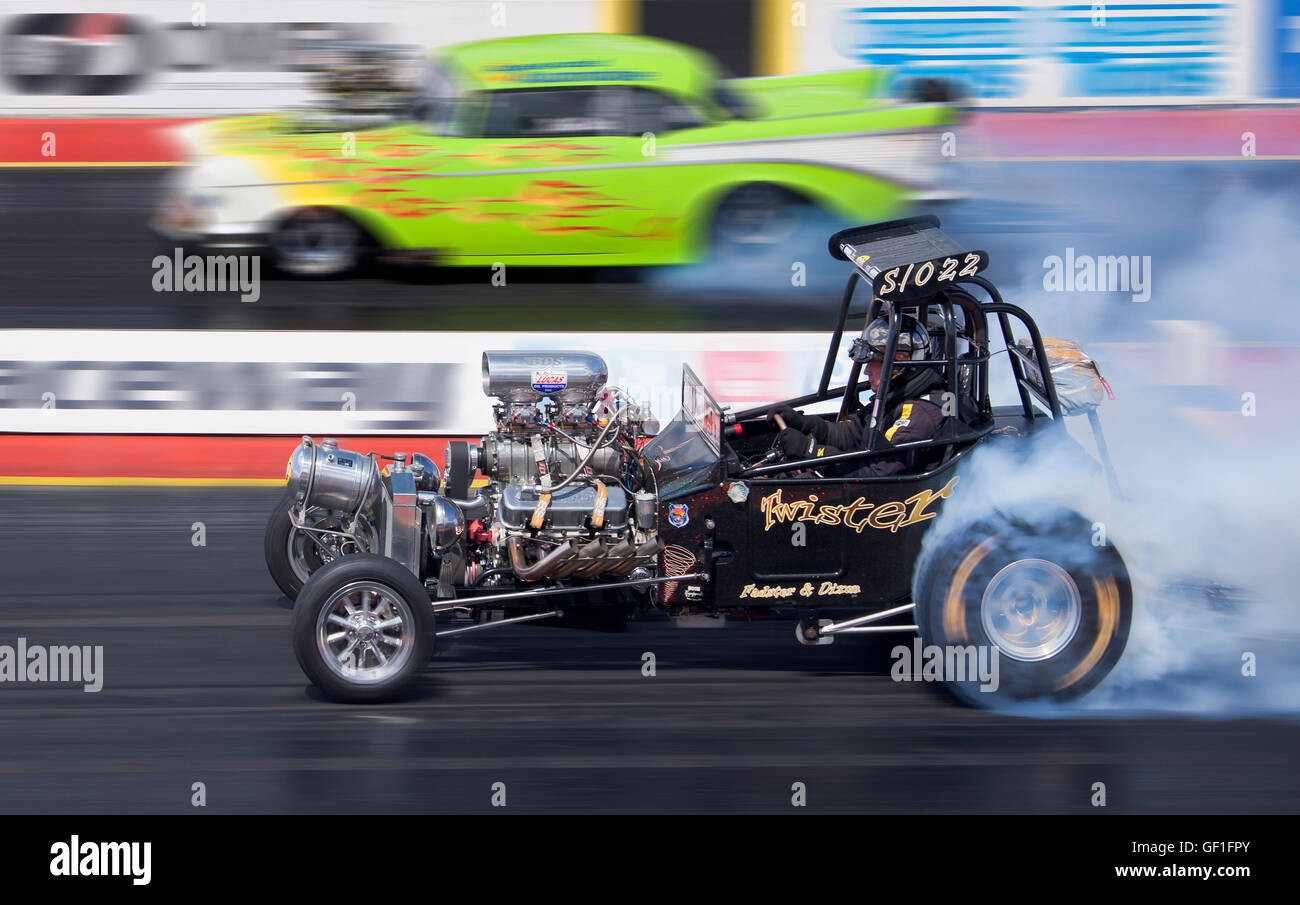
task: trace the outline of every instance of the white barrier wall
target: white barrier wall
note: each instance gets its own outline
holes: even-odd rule
[[[360,40],[413,46],[420,51],[466,41],[522,35],[601,31],[600,4],[594,0],[388,0],[376,3],[344,0],[119,0],[109,5],[99,0],[0,0],[0,108],[12,114],[87,115],[98,113],[134,113],[156,115],[202,115],[279,110],[310,102],[309,74],[296,68],[307,62],[295,48],[299,40]]]
[[[1219,0],[1209,3],[1156,0],[1086,3],[1033,0],[992,4],[953,0],[752,0],[764,31],[753,43],[780,49],[770,62],[783,71],[813,71],[866,65],[899,67],[906,76],[936,76],[960,82],[976,105],[1027,106],[1235,103],[1300,96],[1300,0]],[[311,93],[296,48],[300,39],[364,40],[407,45],[421,50],[471,40],[535,34],[605,31],[637,24],[642,0],[203,0],[0,0],[0,112],[35,115],[145,114],[182,116],[283,109],[308,103]],[[719,24],[705,0],[681,27],[699,29],[699,44],[706,47]]]
[[[59,433],[257,434],[479,434],[491,429],[491,409],[481,385],[481,352],[488,349],[577,349],[595,351],[606,359],[611,380],[666,422],[680,406],[682,364],[688,362],[722,404],[742,408],[813,391],[821,374],[830,333],[616,333],[562,334],[520,333],[92,331],[0,331],[0,432]],[[849,361],[839,354],[834,377],[846,380]]]

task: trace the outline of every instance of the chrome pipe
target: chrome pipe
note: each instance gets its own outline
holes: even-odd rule
[[[624,540],[608,549],[602,557],[595,561],[587,563],[573,575],[578,578],[592,578],[609,569],[610,564],[632,550],[632,546],[628,541]]]
[[[710,578],[708,573],[699,572],[675,576],[663,576],[619,582],[611,582],[556,588],[544,588],[465,598],[458,598],[453,602],[433,606],[434,613],[489,605],[508,600],[528,599],[547,596],[566,595],[604,591],[612,589],[639,587],[673,582],[694,581],[708,582]]]
[[[655,538],[641,545],[625,562],[615,565],[611,570],[614,574],[625,575],[648,560],[656,557],[662,549],[662,540]]]
[[[900,606],[826,626],[819,628],[818,635],[830,635],[835,634],[884,619],[894,615],[910,611],[915,608],[915,602]]]
[[[575,551],[571,541],[566,541],[530,566],[526,562],[519,537],[510,537],[507,543],[511,566],[517,578],[523,581],[531,581],[546,577],[553,568],[573,555]]]
[[[854,634],[881,633],[895,631],[919,631],[918,625],[886,625],[884,626],[875,626],[855,627],[838,630],[835,634]]]
[[[578,549],[576,555],[559,566],[550,577],[558,579],[567,577],[576,573],[581,576],[592,563],[605,559],[606,549],[601,539],[596,539]]]
[[[562,611],[554,610],[548,612],[526,615],[472,625],[458,628],[435,632],[435,637],[444,637],[508,625],[538,620],[562,615]]]

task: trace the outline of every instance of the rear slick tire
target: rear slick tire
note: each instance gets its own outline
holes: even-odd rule
[[[1123,559],[1112,545],[1093,546],[1093,523],[1072,510],[1046,506],[1012,513],[998,513],[947,531],[927,550],[918,566],[914,586],[917,622],[927,662],[933,645],[944,651],[944,681],[948,690],[967,705],[996,708],[1032,701],[1066,702],[1090,692],[1111,672],[1125,649],[1131,625],[1133,603],[1131,583]],[[953,650],[966,651],[964,677],[947,674],[946,667]],[[976,665],[993,667],[994,682],[971,675],[969,650],[973,645]]]

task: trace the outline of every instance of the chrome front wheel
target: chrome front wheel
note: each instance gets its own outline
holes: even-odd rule
[[[353,582],[335,591],[318,611],[316,623],[316,644],[323,662],[338,675],[355,684],[379,684],[402,670],[414,651],[414,617],[409,606],[399,593],[381,582],[363,580]]]
[[[407,689],[433,654],[435,616],[429,593],[417,577],[395,560],[368,553],[355,553],[326,564],[309,578],[295,602],[293,617],[293,643],[298,662],[312,682],[329,697],[342,702],[363,703],[391,700]]]

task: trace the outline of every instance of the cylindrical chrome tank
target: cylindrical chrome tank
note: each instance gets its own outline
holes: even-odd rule
[[[484,351],[482,358],[482,378],[485,395],[514,403],[534,403],[545,397],[555,398],[563,402],[580,403],[593,401],[607,383],[608,369],[603,359],[594,353],[578,351]]]
[[[308,437],[304,437],[302,443],[296,448],[289,461],[288,473],[289,485],[307,508],[316,507],[352,512],[359,508],[363,500],[375,487],[378,477],[374,459],[367,455],[339,449],[336,440],[325,438],[318,446]]]

